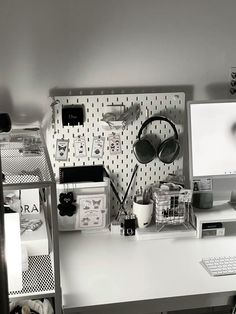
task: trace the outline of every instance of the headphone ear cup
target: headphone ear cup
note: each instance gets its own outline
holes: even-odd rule
[[[145,138],[141,138],[141,139],[135,142],[133,146],[135,156],[140,163],[145,164],[149,163],[150,162],[155,158],[156,154],[156,150],[155,148],[149,140]]]
[[[174,138],[170,138],[162,142],[158,148],[158,153],[157,155],[160,161],[161,161],[164,163],[169,164],[173,162],[177,157],[179,153],[180,149],[180,145],[178,140]]]

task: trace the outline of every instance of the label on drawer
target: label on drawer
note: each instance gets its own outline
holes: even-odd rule
[[[205,178],[201,179],[193,180],[193,190],[194,192],[199,191],[211,191],[212,189],[212,179],[210,178]]]

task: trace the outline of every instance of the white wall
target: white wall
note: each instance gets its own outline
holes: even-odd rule
[[[49,106],[49,90],[55,87],[68,88],[85,87],[154,86],[189,85],[194,87],[194,99],[229,97],[227,86],[230,66],[236,65],[236,1],[231,0],[92,0],[0,0],[0,112],[7,111],[11,112],[14,120],[21,122],[42,119]]]

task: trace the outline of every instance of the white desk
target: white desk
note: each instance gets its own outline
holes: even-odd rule
[[[122,237],[105,233],[97,234],[82,235],[77,232],[60,234],[61,277],[64,313],[136,313],[155,313],[169,310],[221,305],[226,304],[231,296],[235,294],[236,286],[236,275],[215,278],[210,276],[206,270],[199,263],[202,257],[222,255],[236,255],[236,236],[231,237],[198,239],[169,239],[138,241],[131,237]]]

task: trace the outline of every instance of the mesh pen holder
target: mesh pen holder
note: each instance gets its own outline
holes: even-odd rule
[[[159,189],[155,189],[153,192],[154,210],[156,226],[158,231],[161,231],[165,226],[170,225],[184,225],[187,229],[189,228],[192,214],[192,208],[191,204],[192,196],[192,191],[187,189],[182,189],[179,191],[168,191]]]

